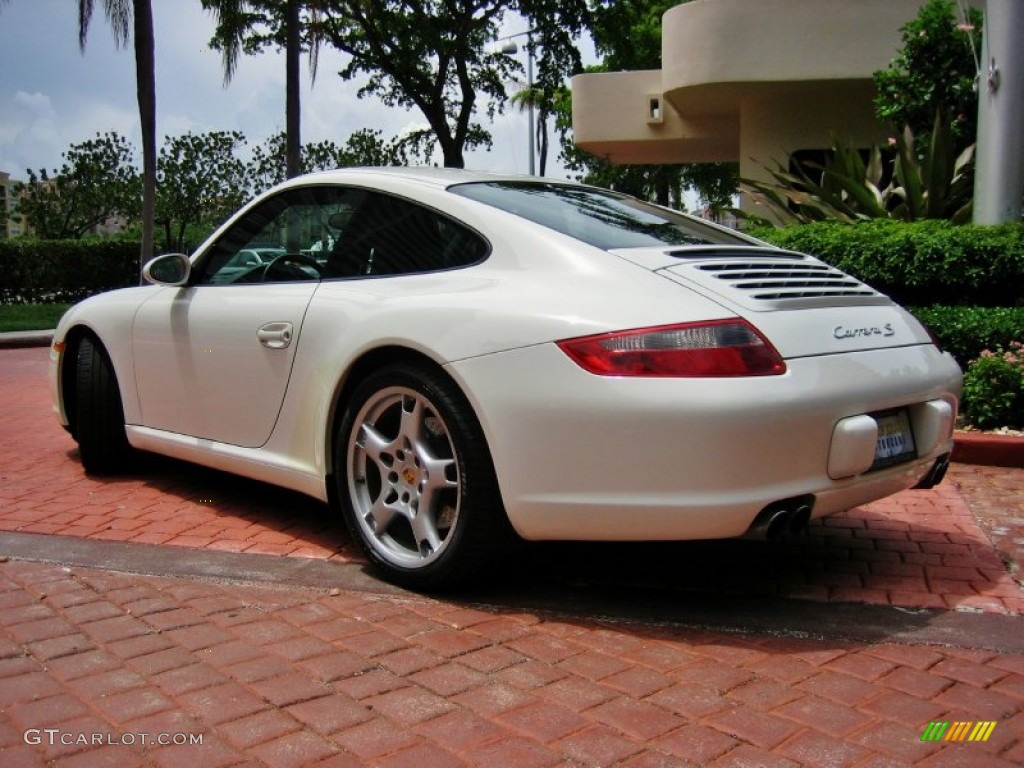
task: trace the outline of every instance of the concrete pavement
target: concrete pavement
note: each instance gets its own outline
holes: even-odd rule
[[[675,765],[1000,766],[1024,765],[1024,602],[1018,566],[1024,542],[1024,471],[958,466],[939,489],[912,492],[814,524],[806,536],[780,543],[722,542],[646,546],[552,545],[530,548],[528,564],[477,593],[442,599],[407,594],[376,582],[326,506],[284,491],[176,462],[155,460],[140,474],[100,481],[82,475],[73,443],[49,414],[44,348],[0,352],[0,765],[78,765],[671,766]],[[996,723],[986,741],[921,741],[930,723]]]

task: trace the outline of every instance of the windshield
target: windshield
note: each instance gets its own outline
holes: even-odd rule
[[[477,182],[451,186],[449,191],[517,215],[603,249],[700,245],[751,245],[752,241],[740,235],[635,199],[599,189],[572,185],[515,181],[511,182]]]

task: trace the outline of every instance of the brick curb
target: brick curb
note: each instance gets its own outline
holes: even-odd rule
[[[52,343],[54,330],[48,330],[23,331],[5,332],[0,333],[0,348],[46,347]]]
[[[960,463],[1013,468],[1024,468],[1024,437],[978,433],[958,432],[954,435],[955,444],[952,460]]]

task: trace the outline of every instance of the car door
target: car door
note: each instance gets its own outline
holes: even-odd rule
[[[188,286],[163,288],[141,306],[134,320],[132,338],[136,383],[143,426],[244,447],[258,447],[268,441],[284,399],[307,307],[318,287],[325,241],[331,241],[330,222],[339,220],[338,212],[347,210],[347,190],[322,186],[287,190],[252,207],[195,260]],[[243,249],[270,256],[255,260],[238,258]]]

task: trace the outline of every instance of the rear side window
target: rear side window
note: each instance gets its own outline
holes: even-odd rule
[[[366,191],[359,205],[352,210],[350,216],[338,230],[326,263],[324,278],[396,275],[443,270],[467,266],[485,258],[490,248],[482,237],[466,227],[432,210],[406,200],[380,193]]]
[[[587,187],[562,184],[523,182],[469,182],[450,187],[449,191],[517,215],[597,247],[609,250],[620,248],[699,245],[751,245],[754,241],[680,214],[622,195]]]

